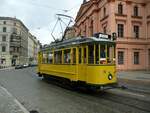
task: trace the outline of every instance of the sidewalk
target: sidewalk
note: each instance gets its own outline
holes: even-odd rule
[[[5,70],[15,69],[15,67],[9,67],[5,68],[1,68],[0,71]]]
[[[15,98],[4,88],[0,86],[0,113],[29,113]]]
[[[125,83],[137,85],[145,85],[150,87],[150,71],[126,71],[128,72],[123,71],[122,72],[118,72],[117,74],[119,83]]]

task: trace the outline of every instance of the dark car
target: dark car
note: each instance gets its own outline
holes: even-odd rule
[[[24,67],[21,65],[17,65],[16,64],[15,69],[22,69]]]

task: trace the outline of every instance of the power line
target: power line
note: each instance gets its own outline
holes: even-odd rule
[[[44,4],[40,4],[33,2],[23,2],[26,4],[31,5],[36,7],[39,6],[37,7],[48,8],[54,10],[58,10],[66,12],[69,12],[78,6],[79,6],[80,3],[76,4],[76,5],[69,9],[64,9],[58,8],[48,5]],[[22,3],[22,2],[21,1],[21,3]]]

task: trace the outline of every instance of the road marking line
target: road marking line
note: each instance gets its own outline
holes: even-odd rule
[[[135,96],[144,97],[146,96],[144,95],[138,94],[136,93],[128,92],[124,92],[124,93]]]
[[[13,99],[14,103],[16,103],[16,105],[18,105],[20,107],[19,112],[20,110],[24,112],[22,113],[29,113],[27,109],[22,105],[21,106],[20,102],[11,95],[6,88],[0,86],[1,89],[5,91],[7,95],[15,99]]]

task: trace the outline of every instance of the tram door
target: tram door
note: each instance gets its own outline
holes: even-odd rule
[[[79,78],[81,81],[85,81],[86,79],[86,77],[87,73],[86,75],[87,65],[87,47],[85,46],[81,46],[79,49]]]

